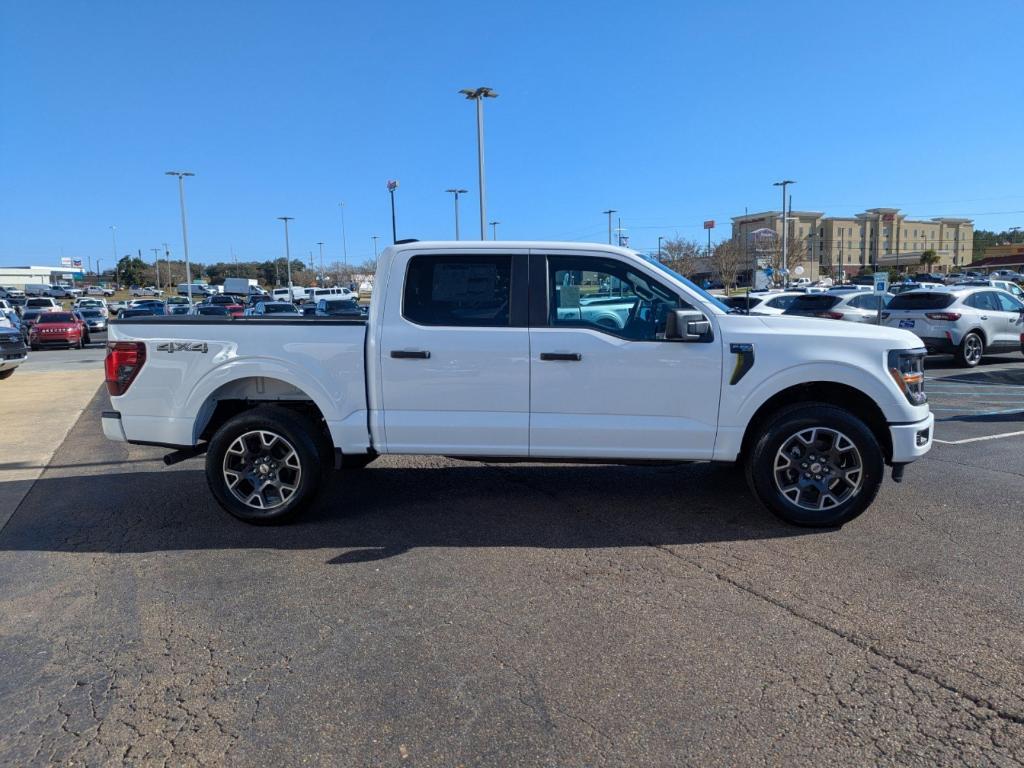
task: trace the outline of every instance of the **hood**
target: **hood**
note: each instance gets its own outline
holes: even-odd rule
[[[921,340],[909,331],[863,323],[857,323],[799,316],[759,316],[727,315],[720,318],[733,334],[741,334],[745,331],[749,333],[754,328],[759,327],[767,331],[786,335],[799,336],[825,341],[846,342],[858,340],[877,343],[887,348],[914,348],[923,346]]]

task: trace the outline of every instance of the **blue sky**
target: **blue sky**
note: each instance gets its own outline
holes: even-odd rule
[[[176,183],[163,172],[183,168],[198,174],[187,185],[191,253],[198,261],[274,258],[284,251],[280,215],[292,215],[292,254],[306,257],[323,240],[328,261],[342,257],[339,201],[346,201],[349,260],[359,262],[371,252],[370,236],[391,234],[386,180],[398,178],[398,237],[447,238],[454,234],[450,186],[467,187],[462,209],[463,236],[478,230],[474,107],[457,90],[487,84],[501,95],[486,104],[488,218],[500,220],[499,238],[605,240],[604,208],[617,208],[636,248],[654,249],[658,235],[703,238],[702,220],[717,219],[716,238],[728,235],[728,217],[780,205],[772,180],[794,178],[793,207],[844,215],[872,206],[899,206],[914,216],[969,215],[989,230],[1024,224],[1024,78],[1015,32],[1024,20],[1020,0],[964,4],[944,12],[930,2],[633,2],[276,2],[0,2],[0,264],[56,263],[61,254],[111,263],[110,225],[116,225],[120,254],[168,243],[180,255],[181,239]]]

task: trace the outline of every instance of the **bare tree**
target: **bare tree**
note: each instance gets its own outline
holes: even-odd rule
[[[704,248],[696,241],[683,238],[666,239],[662,246],[662,251],[666,265],[680,274],[688,277],[705,270]]]
[[[713,275],[721,281],[728,290],[734,288],[739,274],[751,268],[751,261],[745,252],[741,242],[731,239],[720,242],[714,247],[709,260],[709,266]]]

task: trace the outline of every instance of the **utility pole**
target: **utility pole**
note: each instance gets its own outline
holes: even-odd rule
[[[377,242],[380,237],[376,235],[372,235],[371,238],[373,244],[374,258],[375,261],[378,257],[378,251]]]
[[[118,281],[118,267],[117,269],[118,261],[116,238],[116,225],[110,225],[109,229],[111,230],[112,235],[114,267],[115,267],[115,289],[119,288]]]
[[[320,257],[320,272],[318,282],[322,288],[324,284],[324,273],[323,252],[324,242],[321,241],[317,243],[319,247]]]
[[[607,215],[608,219],[608,244],[611,245],[612,243],[612,215],[618,212],[613,209],[609,209],[602,212],[603,214]]]
[[[786,179],[772,184],[782,188],[782,268],[785,282],[788,274],[788,225],[787,202],[787,186],[797,182]]]
[[[151,251],[154,252],[155,261],[156,279],[156,287],[159,291],[161,288],[161,284],[159,268],[159,262],[160,248],[152,248]]]
[[[460,194],[468,193],[466,189],[456,188],[451,188],[444,191],[454,194],[455,233],[455,239],[460,241],[460,230],[459,207],[459,198]]]
[[[165,260],[167,267],[168,284],[169,288],[173,287],[174,282],[173,279],[173,274],[171,268],[169,247],[167,243],[162,243],[164,250]]]
[[[468,99],[476,102],[476,111],[478,154],[479,201],[480,223],[480,240],[485,240],[486,225],[486,194],[484,161],[483,99],[488,98],[495,98],[499,95],[492,89],[488,87],[481,87],[474,89],[462,89],[458,92],[462,94]]]
[[[664,236],[659,236],[658,241],[657,258],[659,262],[662,261],[662,241],[664,240]]]
[[[291,271],[289,235],[289,227],[288,222],[295,219],[294,217],[284,216],[278,217],[278,219],[284,222],[286,257],[289,302],[293,302],[294,298]]]
[[[497,240],[496,233],[496,228],[500,221],[495,220],[488,223],[492,228],[492,240]]]
[[[184,189],[184,177],[196,175],[191,172],[186,172],[168,171],[165,175],[177,176],[179,183],[179,193],[181,212],[183,235],[183,240],[186,274],[187,294],[190,305],[192,302],[192,295],[190,265],[187,231],[187,222]]]

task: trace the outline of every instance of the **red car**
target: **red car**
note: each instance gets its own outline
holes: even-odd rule
[[[47,312],[40,315],[38,321],[32,325],[29,334],[29,342],[32,350],[38,350],[43,347],[52,346],[58,346],[83,348],[87,330],[85,325],[80,318],[69,312]]]

